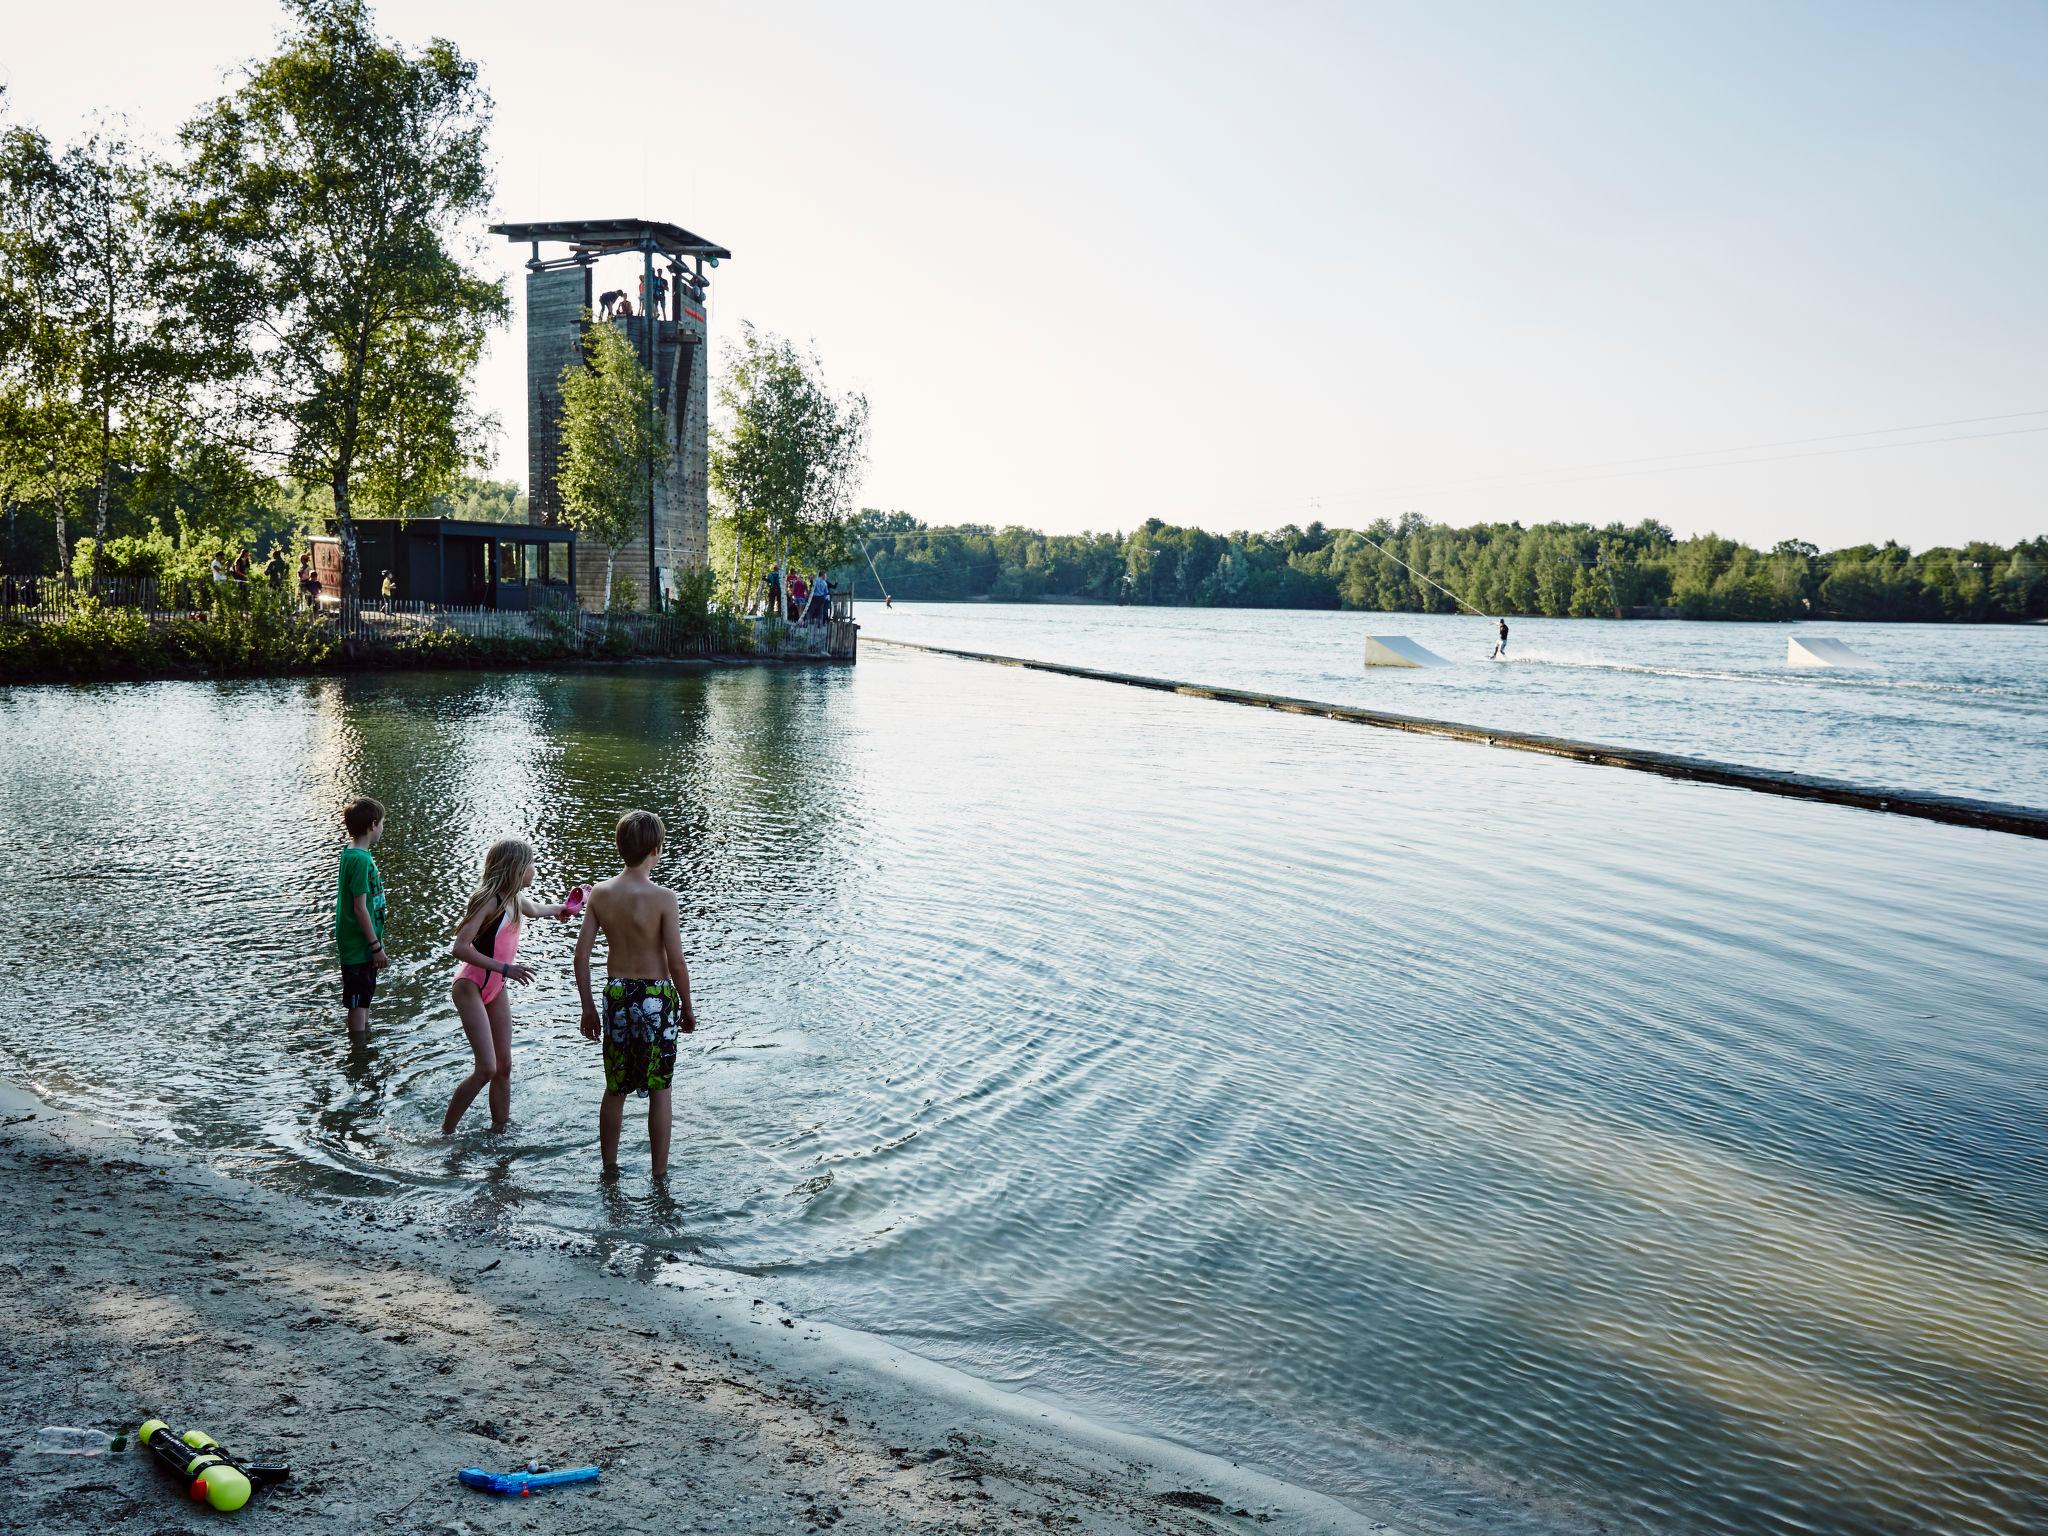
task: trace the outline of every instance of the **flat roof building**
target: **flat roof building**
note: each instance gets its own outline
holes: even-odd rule
[[[708,381],[707,272],[731,253],[675,224],[638,219],[511,222],[492,226],[493,232],[530,245],[526,284],[529,519],[543,526],[560,526],[559,462],[562,373],[582,361],[585,324],[609,324],[621,328],[654,378],[658,403],[668,419],[673,449],[669,462],[655,467],[645,526],[619,549],[615,575],[632,580],[643,608],[674,592],[678,576],[705,566],[708,555]],[[592,610],[602,607],[606,560],[602,547],[587,544],[578,563],[576,589],[581,607]],[[595,292],[594,269],[601,257],[637,255],[640,269],[633,291]],[[543,245],[566,246],[566,253],[544,254]]]
[[[462,608],[479,607],[510,611],[575,607],[579,577],[576,533],[566,528],[435,518],[406,520],[353,518],[358,545],[359,597],[366,602],[380,598],[384,573],[392,574],[396,600]],[[312,540],[315,570],[325,596],[339,600],[342,584],[340,542],[331,536]]]

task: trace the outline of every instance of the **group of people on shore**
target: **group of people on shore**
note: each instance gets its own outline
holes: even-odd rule
[[[217,584],[233,582],[246,587],[251,583],[254,567],[254,557],[250,546],[244,545],[237,550],[225,545],[211,558],[209,569],[210,579]],[[273,589],[282,589],[288,570],[282,546],[274,546],[263,568],[266,578]]]
[[[670,1096],[680,1035],[697,1028],[675,894],[650,878],[665,844],[665,827],[652,811],[629,811],[616,824],[621,873],[589,887],[575,886],[562,903],[540,904],[528,895],[537,871],[532,846],[518,838],[501,839],[487,850],[480,879],[452,933],[449,952],[456,964],[450,996],[474,1057],[473,1069],[454,1089],[442,1123],[442,1135],[452,1135],[478,1094],[487,1091],[492,1130],[503,1130],[511,1116],[512,1015],[508,986],[529,984],[535,973],[517,957],[525,921],[582,919],[573,965],[582,1005],[581,1034],[602,1044],[604,1090],[598,1119],[604,1175],[616,1176],[626,1096],[637,1093],[647,1098],[651,1167],[657,1179],[666,1173],[672,1118]],[[380,801],[362,796],[342,813],[348,841],[340,854],[334,924],[348,1029],[353,1039],[365,1038],[379,974],[391,963],[383,945],[389,903],[372,850],[382,836],[386,815]],[[599,937],[605,940],[607,968],[601,1009],[592,989],[591,958]]]
[[[832,590],[828,576],[822,571],[816,571],[808,579],[800,572],[789,573],[787,585],[787,621],[793,623],[816,623],[829,621],[831,611]],[[757,610],[772,616],[784,616],[781,577],[778,570],[772,568],[763,579]]]
[[[237,584],[245,590],[251,585],[255,568],[253,550],[244,544],[237,549],[224,545],[209,561],[209,578],[216,585]],[[296,583],[301,605],[310,608],[318,606],[320,586],[311,551],[307,549],[300,554]],[[264,577],[273,592],[283,593],[290,570],[283,544],[274,544],[262,568]]]

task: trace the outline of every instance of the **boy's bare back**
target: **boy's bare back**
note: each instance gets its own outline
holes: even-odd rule
[[[596,884],[588,900],[587,913],[607,943],[607,975],[619,978],[657,980],[671,978],[671,956],[682,953],[676,893],[640,875],[628,872]]]

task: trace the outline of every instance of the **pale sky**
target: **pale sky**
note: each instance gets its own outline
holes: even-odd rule
[[[711,287],[713,347],[743,319],[817,345],[832,382],[870,395],[874,452],[861,500],[935,521],[1017,522],[1054,531],[1129,527],[1151,515],[1221,530],[1421,512],[1438,520],[1659,519],[1756,541],[2012,539],[2047,532],[2048,424],[2048,7],[2037,3],[1395,4],[654,4],[384,0],[380,25],[409,42],[446,34],[479,63],[497,105],[498,211],[509,220],[640,215],[677,222],[734,250]],[[281,15],[267,0],[104,0],[85,9],[0,0],[0,69],[17,115],[61,139],[103,105],[166,138],[238,61],[267,50]],[[504,421],[497,473],[524,481],[523,341],[515,320],[481,371],[482,402]],[[522,249],[493,250],[520,297]],[[1872,444],[1994,433],[1958,441],[1840,453]]]

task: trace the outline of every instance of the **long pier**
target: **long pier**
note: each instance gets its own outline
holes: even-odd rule
[[[2048,840],[2048,811],[2009,803],[1919,791],[1882,789],[1843,781],[1686,757],[1675,754],[1488,728],[1282,695],[1110,671],[1064,663],[969,651],[869,636],[866,643],[989,664],[1023,668],[1077,678],[1455,740],[1655,774],[1666,777]]]

